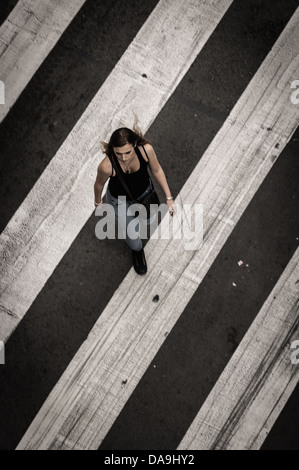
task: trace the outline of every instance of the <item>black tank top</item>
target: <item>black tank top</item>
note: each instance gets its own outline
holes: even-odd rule
[[[135,172],[127,174],[122,169],[116,156],[114,154],[114,160],[116,165],[118,169],[121,173],[133,197],[137,198],[142,195],[150,184],[150,180],[147,167],[149,163],[144,160],[138,147],[136,147],[135,150],[140,163],[140,168]],[[108,184],[108,188],[112,196],[117,198],[119,196],[123,195],[128,196],[119,179],[117,175],[111,176]]]

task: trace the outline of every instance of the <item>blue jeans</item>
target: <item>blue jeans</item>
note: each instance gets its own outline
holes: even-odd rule
[[[133,238],[129,236],[127,228],[130,222],[136,219],[136,217],[128,214],[128,210],[129,206],[134,202],[127,199],[123,202],[117,198],[111,195],[109,188],[107,188],[106,197],[107,203],[111,205],[114,209],[115,215],[120,225],[125,236],[126,242],[131,249],[136,251],[140,251],[143,247],[142,241],[140,237],[139,228],[139,223],[137,226],[138,234],[137,238]],[[139,201],[144,198],[153,188],[151,181],[144,193],[135,200]],[[155,216],[154,216],[147,220],[148,225],[152,222]]]

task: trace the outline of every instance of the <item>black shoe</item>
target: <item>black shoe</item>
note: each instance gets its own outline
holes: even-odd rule
[[[147,270],[147,265],[145,257],[144,250],[142,249],[139,251],[132,250],[133,262],[134,268],[137,273],[141,275],[146,274]]]

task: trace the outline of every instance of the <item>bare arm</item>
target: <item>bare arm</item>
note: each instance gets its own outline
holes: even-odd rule
[[[111,175],[112,168],[111,167],[111,163],[110,166],[106,158],[99,164],[98,168],[96,180],[94,186],[95,201],[95,205],[99,205],[102,201],[102,192],[105,185],[105,184]]]
[[[149,159],[149,163],[150,169],[155,179],[163,191],[165,195],[165,198],[170,198],[171,196],[171,192],[169,188],[165,174],[158,160],[155,152],[152,146],[148,144],[145,147],[148,154]]]

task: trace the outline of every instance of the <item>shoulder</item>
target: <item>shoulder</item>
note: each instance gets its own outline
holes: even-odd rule
[[[138,148],[140,149],[142,155],[146,162],[149,162],[155,155],[154,149],[153,148],[151,144],[148,143],[143,146],[139,146]]]
[[[153,147],[151,144],[145,144],[144,147],[146,151],[148,158],[145,155],[144,158],[146,162],[147,162],[152,173],[155,174],[161,169],[161,166],[158,160],[157,156]]]
[[[108,177],[112,175],[112,165],[110,160],[107,154],[98,166],[98,173],[104,176],[108,176]]]

